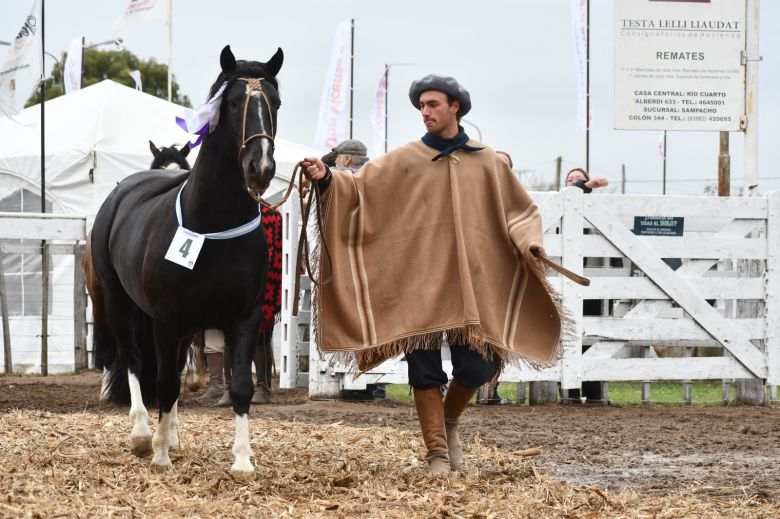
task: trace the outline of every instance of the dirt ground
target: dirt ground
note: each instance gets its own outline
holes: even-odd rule
[[[695,491],[716,500],[743,495],[767,503],[780,504],[780,407],[614,407],[561,405],[531,407],[507,405],[503,406],[471,406],[464,417],[461,436],[465,440],[467,457],[470,449],[487,445],[500,453],[540,447],[543,453],[533,459],[533,470],[554,481],[573,486],[602,488],[613,494],[628,490],[650,498]],[[378,427],[397,430],[411,438],[419,437],[419,428],[413,406],[384,401],[366,404],[331,401],[309,401],[304,390],[277,390],[272,405],[251,407],[251,417],[278,423],[292,423],[323,430],[334,427]],[[126,424],[126,409],[98,403],[99,376],[93,371],[76,376],[24,377],[0,377],[0,413],[43,412],[48,416],[82,413],[115,416],[119,425]],[[201,406],[194,400],[198,393],[187,392],[181,398],[179,410],[183,429],[187,427],[188,417],[218,417],[229,424],[232,414],[230,410]],[[750,513],[756,517],[774,517],[770,514]],[[413,448],[422,456],[422,442]],[[118,437],[117,444],[125,446],[126,438]]]
[[[600,406],[555,405],[530,407],[510,406],[471,406],[464,417],[461,436],[468,443],[476,437],[499,448],[512,450],[541,447],[544,452],[535,462],[556,479],[575,484],[593,484],[612,489],[628,488],[661,493],[699,483],[714,487],[735,487],[750,485],[758,492],[780,498],[780,408],[736,407],[670,407],[662,406],[613,408]],[[416,433],[419,427],[413,406],[391,402],[359,403],[332,401],[308,401],[305,390],[280,390],[276,387],[273,405],[251,407],[252,416],[317,424],[385,425]],[[68,413],[115,406],[98,403],[99,378],[95,372],[75,376],[25,377],[0,377],[0,412],[13,408],[44,410],[53,413]],[[200,392],[187,392],[181,398],[180,413],[232,415],[230,410],[202,406],[195,400]]]

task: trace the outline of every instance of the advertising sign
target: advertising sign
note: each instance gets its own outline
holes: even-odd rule
[[[745,69],[742,63],[742,54],[745,48],[745,0],[615,0],[614,5],[614,84],[614,125],[615,129],[661,130],[739,131],[741,119],[745,112],[744,79]]]

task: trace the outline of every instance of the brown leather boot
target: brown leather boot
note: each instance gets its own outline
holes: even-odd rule
[[[428,470],[428,475],[446,477],[450,472],[450,465],[444,419],[444,409],[440,389],[436,387],[431,389],[422,390],[414,389],[415,403],[427,452],[426,459],[429,465]]]
[[[458,428],[459,418],[468,405],[471,399],[477,391],[477,389],[469,389],[462,386],[454,380],[450,384],[444,400],[444,415],[450,464],[452,470],[459,470],[463,464],[463,451],[458,432]]]
[[[223,381],[223,367],[224,365],[222,353],[206,353],[206,362],[209,372],[209,388],[203,395],[198,398],[199,401],[207,404],[216,402],[223,394],[225,390],[225,385]]]

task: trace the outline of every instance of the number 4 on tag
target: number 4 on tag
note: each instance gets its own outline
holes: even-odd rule
[[[166,259],[192,270],[198,257],[205,240],[204,236],[187,230],[179,226],[165,256]]]

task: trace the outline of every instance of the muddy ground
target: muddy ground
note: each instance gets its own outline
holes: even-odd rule
[[[542,447],[543,454],[534,459],[536,467],[556,480],[576,485],[593,485],[615,491],[625,488],[652,495],[664,495],[695,486],[707,488],[748,488],[750,493],[774,501],[780,500],[780,407],[615,407],[560,405],[530,407],[507,405],[503,406],[472,406],[466,413],[461,433],[467,444],[485,444],[508,450]],[[415,433],[419,428],[413,406],[384,401],[373,403],[350,403],[335,401],[307,401],[305,390],[276,390],[273,405],[252,406],[251,415],[272,420],[331,426],[336,423],[358,426],[379,425]],[[50,413],[111,412],[112,406],[98,403],[99,378],[95,372],[88,372],[77,376],[23,377],[0,377],[0,413],[13,410],[42,410]],[[200,406],[195,399],[197,392],[187,392],[182,397],[179,410],[185,428],[188,414],[214,414],[230,420],[231,410]],[[126,411],[117,407],[115,411],[119,416]]]

